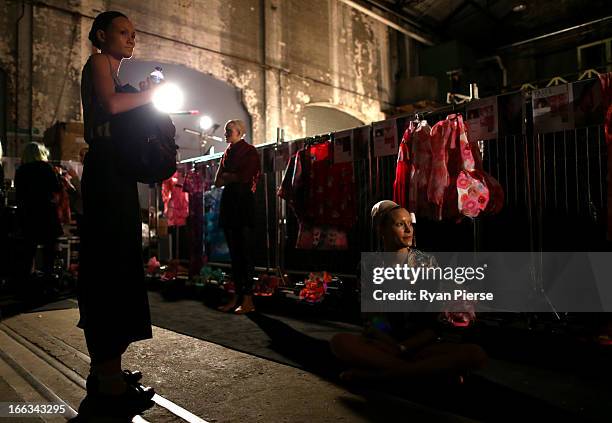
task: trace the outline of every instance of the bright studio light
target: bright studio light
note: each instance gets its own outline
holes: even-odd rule
[[[213,125],[213,123],[212,119],[208,116],[204,116],[200,119],[199,124],[201,129],[205,131],[210,129]]]
[[[183,92],[181,90],[177,85],[170,83],[166,83],[157,90],[153,97],[154,106],[159,110],[166,113],[170,113],[179,111],[183,104],[184,98]]]

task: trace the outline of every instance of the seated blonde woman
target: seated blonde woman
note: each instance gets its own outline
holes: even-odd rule
[[[348,334],[336,334],[331,341],[331,347],[334,355],[351,368],[340,375],[343,380],[363,380],[398,381],[407,379],[448,378],[456,381],[465,372],[483,367],[487,360],[487,355],[479,346],[471,344],[441,343],[432,329],[425,329],[408,336],[402,333],[410,319],[406,319],[406,314],[396,313],[388,313],[384,315],[367,315],[366,328],[362,335]],[[412,266],[436,266],[434,258],[412,247],[414,234],[411,215],[408,211],[392,201],[385,200],[375,204],[371,211],[374,227],[382,243],[383,251],[396,253],[397,263]],[[433,318],[431,313],[418,313],[410,317],[420,320]]]

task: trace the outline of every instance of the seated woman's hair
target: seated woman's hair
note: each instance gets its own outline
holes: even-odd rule
[[[21,164],[24,164],[39,161],[47,161],[49,154],[49,150],[42,144],[35,142],[31,142],[33,143],[29,143],[25,146],[21,156]]]
[[[389,200],[380,201],[373,206],[371,210],[372,225],[375,230],[379,230],[379,229],[385,222],[391,212],[402,207],[398,204]]]
[[[97,37],[97,31],[100,30],[106,31],[109,27],[114,19],[118,17],[122,17],[126,18],[128,17],[120,12],[114,11],[109,11],[98,14],[95,18],[88,36],[88,38],[96,48],[101,49],[102,47],[98,38]]]
[[[232,124],[239,132],[241,137],[242,136],[246,135],[246,127],[245,123],[241,120],[237,119],[231,119],[233,120],[229,120],[226,124],[226,126]]]

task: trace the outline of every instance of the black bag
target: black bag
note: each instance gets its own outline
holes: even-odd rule
[[[161,182],[171,177],[176,172],[176,153],[178,148],[175,142],[176,129],[169,115],[159,111],[150,103],[125,112],[113,115],[110,121],[110,130],[118,163],[125,175],[134,179],[139,182],[148,184]]]

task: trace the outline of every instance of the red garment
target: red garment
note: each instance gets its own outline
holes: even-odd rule
[[[346,230],[356,223],[355,187],[353,167],[352,163],[344,163],[332,164],[332,145],[329,141],[299,150],[290,160],[285,172],[281,186],[278,191],[278,196],[285,199],[294,212],[299,222],[299,230],[296,248],[303,249],[339,250],[348,249],[347,235]]]
[[[204,217],[203,196],[204,186],[202,174],[198,170],[194,169],[186,174],[183,189],[188,194],[189,206],[189,225],[190,229],[189,233],[190,255],[189,276],[199,275],[203,264],[203,229]]]
[[[432,129],[432,169],[428,186],[428,197],[435,207],[435,218],[457,219],[462,215],[470,217],[476,217],[486,210],[490,213],[498,212],[503,204],[503,192],[497,181],[483,172],[480,157],[480,152],[475,142],[470,142],[467,137],[468,129],[460,114],[451,114],[443,121],[437,123]],[[488,208],[491,196],[490,191],[496,192],[496,203]]]
[[[336,226],[318,225],[312,225],[305,222],[300,222],[296,246],[297,249],[318,250],[348,250],[348,236],[346,231]]]
[[[162,183],[162,200],[164,203],[164,213],[167,217],[169,226],[184,226],[189,213],[189,203],[187,193],[183,192],[183,189],[181,181],[183,176],[177,171],[172,177]]]
[[[70,224],[71,220],[71,216],[70,201],[68,191],[70,189],[74,190],[74,188],[65,175],[59,177],[61,188],[60,192],[58,194],[57,212],[60,223],[64,225]]]
[[[428,185],[428,200],[435,206],[435,219],[442,220],[442,208],[445,192],[450,183],[450,179],[447,167],[448,161],[448,155],[447,150],[450,139],[453,134],[453,123],[447,119],[447,120],[439,122],[432,128],[431,135],[432,161],[431,168],[431,172]]]
[[[607,200],[608,218],[607,223],[608,221],[607,228],[608,228],[607,239],[612,242],[612,142],[607,144],[608,168],[608,175],[607,179],[608,187]]]
[[[393,186],[393,201],[395,202],[404,208],[409,209],[409,182],[411,174],[413,174],[414,168],[410,152],[410,145],[413,126],[412,121],[405,130],[399,147],[396,168],[396,174]]]
[[[313,145],[308,148],[309,173],[307,177],[307,189],[305,207],[305,218],[314,224],[339,226],[345,228],[349,228],[355,224],[357,215],[355,201],[355,191],[353,167],[353,162],[332,164],[333,157],[331,148],[332,144],[328,141],[323,143]],[[296,174],[298,169],[296,163]]]
[[[432,209],[430,204],[427,200],[427,192],[429,180],[431,172],[432,157],[431,138],[431,128],[426,121],[421,121],[414,127],[412,135],[413,165],[409,180],[408,209],[413,212],[418,216],[427,217],[432,217]]]
[[[261,169],[260,159],[255,147],[243,140],[237,142],[228,146],[220,162],[220,172],[228,172],[237,174],[239,179],[238,182],[242,183],[249,184],[252,192],[255,192]]]
[[[608,154],[608,172],[607,179],[608,183],[607,204],[608,213],[607,220],[607,239],[612,242],[612,73],[607,73],[605,74],[600,74],[599,78],[601,86],[603,100],[604,114],[604,130]]]

